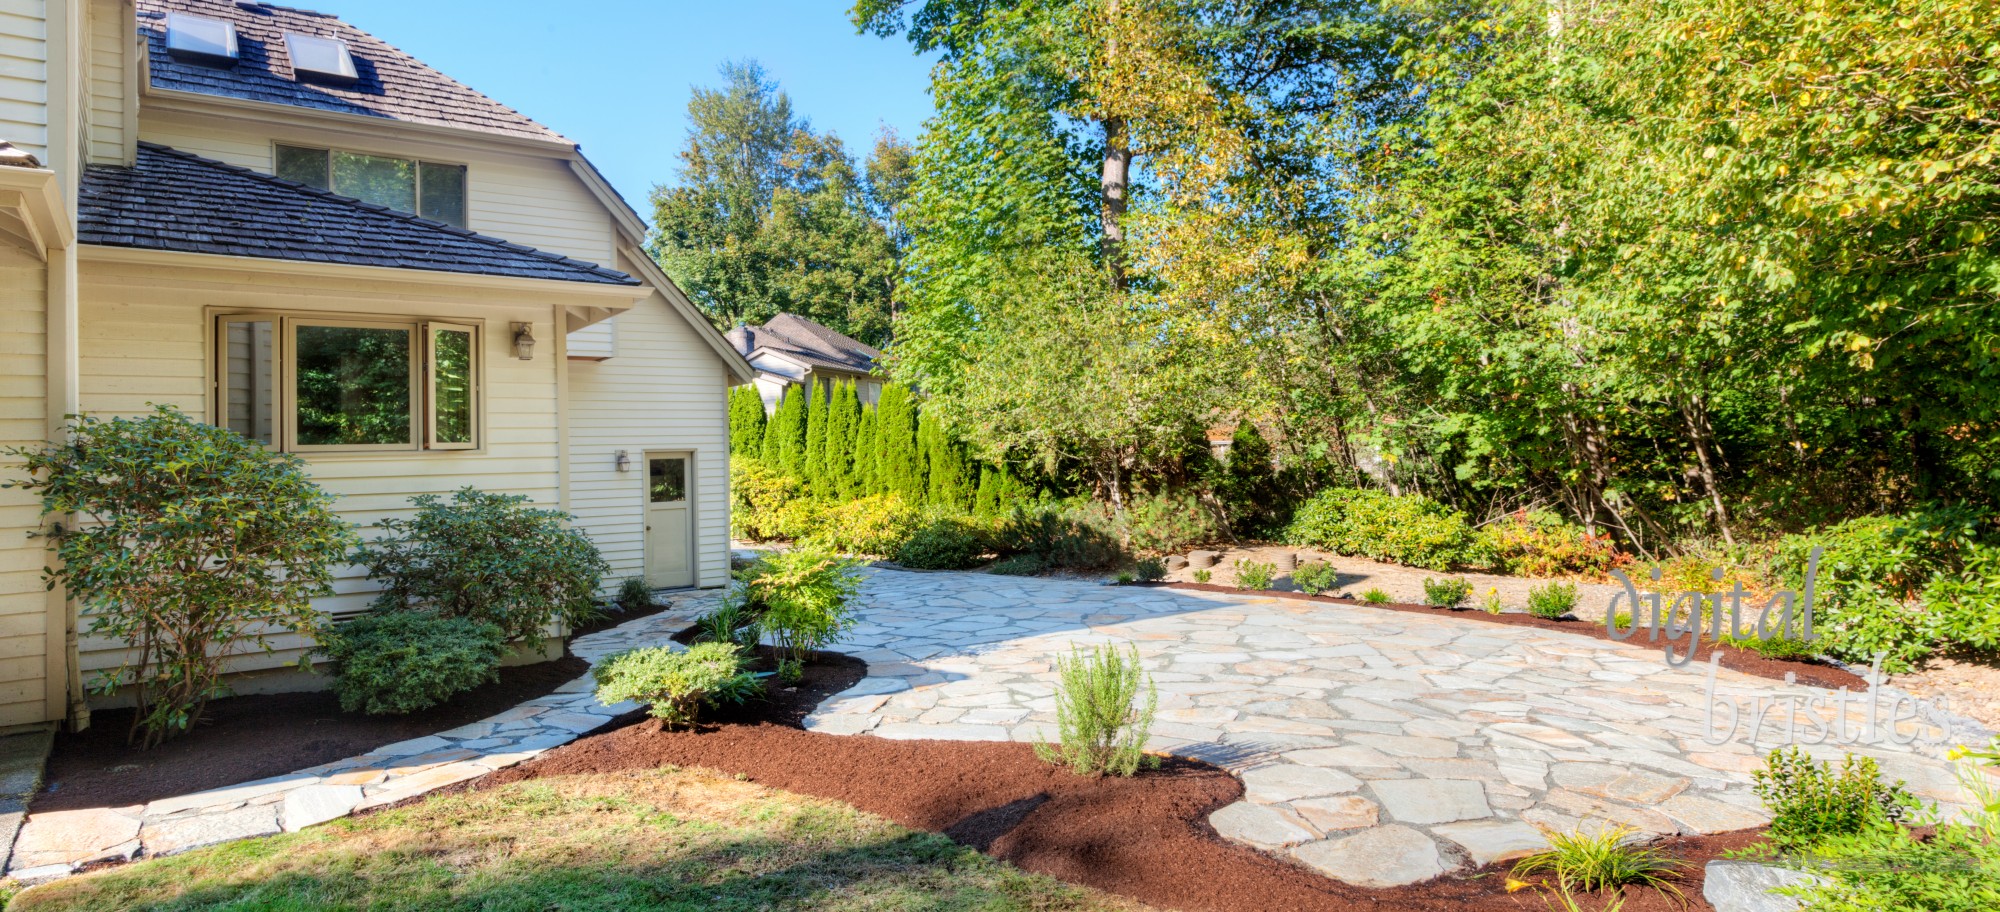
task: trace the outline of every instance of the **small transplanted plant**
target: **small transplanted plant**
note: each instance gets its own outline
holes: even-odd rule
[[[1293,583],[1303,592],[1310,595],[1319,595],[1337,588],[1338,574],[1332,564],[1324,561],[1314,561],[1297,566],[1292,575]]]
[[[1560,582],[1552,582],[1531,588],[1528,599],[1528,609],[1533,616],[1550,620],[1559,619],[1571,613],[1577,605],[1577,589],[1574,583]]]
[[[1239,560],[1234,563],[1236,588],[1247,590],[1263,590],[1269,588],[1275,575],[1276,569],[1274,564],[1247,560]]]
[[[1565,832],[1542,827],[1542,835],[1551,848],[1523,858],[1512,867],[1510,889],[1536,875],[1553,876],[1555,891],[1566,897],[1574,891],[1615,890],[1629,884],[1649,887],[1685,899],[1675,880],[1689,865],[1652,847],[1630,844],[1636,829],[1620,825],[1588,831],[1581,829]]]
[[[1037,754],[1046,762],[1068,766],[1080,776],[1133,775],[1143,766],[1157,765],[1157,758],[1143,752],[1157,706],[1157,688],[1141,666],[1136,648],[1119,649],[1108,645],[1089,650],[1073,649],[1070,657],[1056,659],[1058,683],[1055,695],[1058,724],[1058,742],[1036,745]]]
[[[1820,763],[1799,747],[1788,747],[1769,754],[1765,769],[1753,772],[1753,788],[1773,817],[1766,835],[1774,845],[1786,850],[1810,846],[1830,837],[1858,834],[1876,822],[1899,823],[1918,803],[1901,782],[1883,783],[1875,759],[1849,754],[1837,765]]]
[[[1139,582],[1154,582],[1164,579],[1167,571],[1164,562],[1156,557],[1145,557],[1135,562],[1134,575]]]
[[[1361,599],[1364,603],[1372,605],[1389,605],[1393,600],[1389,593],[1378,587],[1372,587],[1361,594]]]
[[[737,644],[706,642],[679,651],[667,646],[628,651],[606,658],[593,669],[598,699],[608,705],[628,701],[650,704],[650,714],[669,728],[693,724],[702,710],[746,700],[760,689],[756,676],[746,668],[741,648]]]
[[[1199,584],[1209,584],[1213,577],[1212,570],[1207,569],[1197,569],[1192,572],[1193,580]]]
[[[1423,580],[1426,603],[1434,607],[1457,608],[1469,598],[1471,591],[1471,584],[1463,579],[1453,577],[1444,579],[1427,578]]]
[[[1482,599],[1480,607],[1490,615],[1498,615],[1503,613],[1505,607],[1496,587],[1489,587]]]
[[[784,680],[797,680],[796,673],[815,651],[830,645],[854,625],[850,603],[861,585],[856,562],[815,548],[803,547],[764,556],[740,573],[738,597],[775,648],[782,653],[780,670],[795,672]]]
[[[616,604],[623,610],[629,612],[641,610],[652,605],[654,596],[652,588],[646,584],[642,577],[627,577],[621,584],[615,600]]]

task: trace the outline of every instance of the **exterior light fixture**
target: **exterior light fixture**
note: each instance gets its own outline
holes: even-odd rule
[[[622,473],[630,471],[632,461],[628,451],[621,449],[616,452],[615,459],[615,467],[616,471]]]
[[[531,324],[523,322],[516,322],[511,324],[513,353],[516,358],[526,361],[532,359],[535,340],[532,334]]]

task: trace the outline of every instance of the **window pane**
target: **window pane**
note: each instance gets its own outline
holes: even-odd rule
[[[433,329],[432,393],[434,414],[433,444],[469,444],[473,442],[473,333],[455,329]]]
[[[649,482],[650,500],[655,503],[676,502],[686,500],[685,482],[686,462],[684,458],[674,457],[670,458],[654,458],[649,460]]]
[[[276,176],[323,190],[329,189],[328,150],[279,145],[276,150]]]
[[[309,446],[411,444],[411,330],[404,329],[301,325],[296,329],[296,404],[298,444]]]
[[[407,213],[416,212],[416,183],[415,164],[412,160],[336,151],[332,153],[333,192]]]
[[[464,166],[427,163],[421,163],[421,216],[459,227],[465,227],[466,193],[466,170]]]
[[[268,320],[224,321],[222,342],[224,367],[223,421],[226,427],[267,446],[273,444],[274,388],[274,324]]]

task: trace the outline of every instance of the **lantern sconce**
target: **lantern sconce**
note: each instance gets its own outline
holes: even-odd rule
[[[615,468],[617,472],[622,473],[630,471],[632,461],[629,452],[621,449],[616,452],[615,459]]]
[[[532,327],[530,323],[522,322],[515,322],[510,324],[512,331],[512,345],[514,356],[522,361],[532,360],[535,339],[532,335]]]

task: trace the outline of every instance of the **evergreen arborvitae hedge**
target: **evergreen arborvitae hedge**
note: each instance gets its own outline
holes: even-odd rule
[[[887,493],[895,493],[911,504],[921,503],[925,492],[924,463],[916,441],[916,415],[907,390],[899,385],[887,385],[876,410],[876,450],[881,489]]]
[[[827,411],[825,463],[824,474],[827,480],[827,496],[845,499],[855,496],[854,467],[855,437],[860,411],[859,399],[853,381],[842,381],[834,386]]]
[[[758,387],[754,383],[733,387],[730,393],[728,414],[730,425],[730,453],[753,456],[760,456],[766,421],[764,406]]]
[[[943,426],[929,415],[924,413],[919,419],[919,437],[923,451],[927,481],[925,495],[927,503],[963,510],[969,507],[973,492],[969,466],[963,448],[954,442]]]
[[[794,477],[803,477],[807,415],[803,389],[798,386],[788,386],[780,404],[768,423],[762,452],[764,459],[772,468]]]
[[[853,457],[853,491],[856,496],[870,496],[880,492],[875,430],[877,409],[869,406],[860,413],[856,423],[852,449]]]
[[[834,491],[827,467],[828,433],[828,407],[831,390],[825,382],[814,382],[807,387],[808,402],[804,453],[801,476],[806,482],[808,491],[818,498],[830,498]]]

